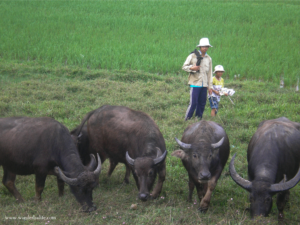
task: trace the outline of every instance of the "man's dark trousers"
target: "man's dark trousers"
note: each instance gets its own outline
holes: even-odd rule
[[[188,108],[186,112],[185,120],[187,120],[191,118],[192,117],[195,110],[196,108],[196,112],[195,116],[201,119],[205,108],[207,97],[207,87],[190,87],[190,103]]]

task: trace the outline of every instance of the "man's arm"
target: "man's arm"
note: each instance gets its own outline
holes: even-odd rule
[[[191,65],[191,63],[192,55],[190,54],[187,58],[182,67],[183,70],[190,73],[191,72],[195,72],[194,69],[193,65]]]

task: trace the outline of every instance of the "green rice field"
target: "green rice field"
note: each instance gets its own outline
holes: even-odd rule
[[[299,43],[300,37],[299,30],[300,24],[299,1],[195,1],[191,0],[157,1],[58,1],[43,0],[38,1],[0,1],[0,58],[7,60],[28,61],[35,61],[40,64],[63,65],[75,65],[81,67],[98,69],[119,70],[129,69],[161,74],[175,74],[182,73],[181,67],[188,54],[195,49],[201,37],[208,37],[213,46],[208,53],[212,57],[214,66],[221,63],[224,67],[228,78],[232,78],[236,74],[240,74],[244,79],[252,78],[278,81],[282,75],[287,85],[294,85],[299,75]]]

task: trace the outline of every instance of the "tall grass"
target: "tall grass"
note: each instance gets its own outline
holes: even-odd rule
[[[183,0],[171,1],[106,1],[0,1],[0,8],[0,57],[5,60],[35,61],[42,65],[48,64],[73,65],[85,68],[92,68],[114,70],[125,70],[129,69],[161,74],[174,74],[183,73],[181,67],[185,59],[198,43],[201,37],[209,37],[211,43],[214,47],[210,49],[208,53],[213,59],[213,66],[220,64],[224,65],[227,78],[232,78],[236,74],[241,74],[242,78],[249,79],[273,80],[279,83],[279,77],[283,75],[286,85],[294,85],[300,73],[298,64],[300,31],[299,32],[300,10],[300,1],[187,1]]]

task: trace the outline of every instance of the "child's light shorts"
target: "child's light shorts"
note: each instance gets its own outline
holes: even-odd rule
[[[218,109],[218,106],[219,102],[218,102],[216,97],[209,97],[209,100],[211,109],[215,109],[213,108]]]

